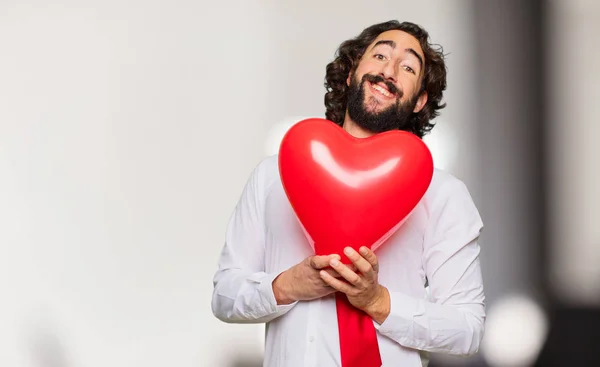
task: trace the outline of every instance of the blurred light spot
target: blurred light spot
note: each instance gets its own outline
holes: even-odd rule
[[[512,296],[496,302],[487,314],[486,329],[481,351],[488,364],[493,367],[499,367],[528,366],[534,363],[544,343],[547,333],[547,322],[544,312],[533,300],[524,296]]]
[[[267,133],[267,137],[265,143],[265,155],[268,156],[278,154],[280,144],[286,132],[296,123],[309,117],[296,116],[292,116],[284,119],[280,122],[273,125]]]
[[[349,170],[341,165],[335,159],[326,145],[319,141],[311,141],[311,152],[313,160],[333,177],[343,184],[354,188],[358,188],[363,185],[368,184],[372,181],[386,175],[396,167],[400,161],[399,157],[392,158],[369,170]]]
[[[451,126],[447,122],[436,119],[436,124],[429,134],[426,135],[423,140],[429,148],[433,157],[434,164],[437,168],[448,171],[451,171],[455,162],[457,153],[457,140],[454,132]]]

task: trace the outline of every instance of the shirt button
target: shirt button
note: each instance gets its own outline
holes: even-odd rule
[[[312,336],[309,337],[309,342],[312,342],[310,343],[314,342],[314,337]]]

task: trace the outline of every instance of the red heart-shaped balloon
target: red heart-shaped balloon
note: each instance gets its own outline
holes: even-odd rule
[[[279,166],[282,183],[287,196],[317,256],[338,253],[346,264],[350,262],[343,254],[343,248],[350,246],[357,250],[364,245],[374,250],[396,231],[422,198],[429,186],[433,175],[433,162],[431,154],[424,142],[413,134],[402,131],[388,131],[366,138],[355,138],[330,120],[314,118],[298,122],[288,130],[281,143],[279,151]]]

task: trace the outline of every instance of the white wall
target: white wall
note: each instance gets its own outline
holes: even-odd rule
[[[550,131],[548,139],[550,210],[550,275],[551,283],[561,301],[578,306],[600,306],[600,227],[598,223],[600,216],[600,166],[597,158],[600,154],[598,139],[600,135],[600,106],[597,101],[600,82],[599,62],[600,52],[596,46],[600,32],[600,2],[592,0],[556,0],[551,3],[549,22],[549,33],[547,38],[549,67],[548,72],[548,95],[549,99],[548,110]]]
[[[214,318],[210,310],[212,279],[227,220],[249,173],[264,153],[264,140],[270,127],[289,116],[323,116],[323,71],[340,42],[355,35],[370,24],[395,18],[424,24],[449,54],[449,90],[441,128],[468,142],[474,123],[469,102],[475,94],[471,72],[473,65],[468,1],[373,1],[368,3],[337,0],[322,2],[231,1],[227,3],[187,1],[6,1],[0,2],[0,220],[0,366],[115,367],[150,366],[226,366],[232,359],[260,360],[262,326],[225,325]],[[475,145],[463,144],[451,171],[475,186]]]

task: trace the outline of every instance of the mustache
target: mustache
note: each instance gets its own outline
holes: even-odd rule
[[[362,79],[363,84],[366,80],[367,81],[374,84],[381,83],[385,84],[385,85],[389,91],[397,96],[397,98],[401,98],[403,96],[403,92],[398,89],[394,84],[389,81],[384,79],[383,77],[379,75],[375,75],[365,74]]]

